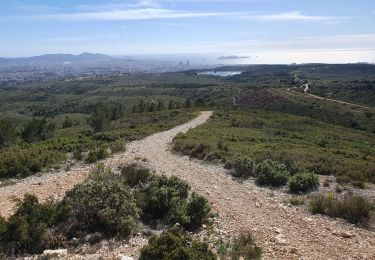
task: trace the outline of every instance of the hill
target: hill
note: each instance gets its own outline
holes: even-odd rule
[[[38,63],[43,64],[51,64],[82,63],[88,63],[108,61],[114,60],[114,58],[110,56],[102,54],[96,53],[83,53],[78,55],[68,54],[47,54],[38,56],[19,58],[0,58],[0,64],[10,65],[29,64],[34,64]]]

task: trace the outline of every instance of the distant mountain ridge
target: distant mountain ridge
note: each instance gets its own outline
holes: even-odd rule
[[[98,53],[86,53],[88,52],[76,55],[70,54],[48,54],[37,56],[21,58],[0,58],[0,63],[4,64],[4,63],[9,65],[13,64],[36,63],[60,64],[73,63],[84,63],[110,61],[116,58],[110,56]]]

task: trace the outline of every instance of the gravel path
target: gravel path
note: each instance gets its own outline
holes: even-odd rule
[[[150,136],[141,141],[132,144],[128,149],[136,156],[145,157],[150,167],[156,170],[158,174],[176,175],[185,180],[191,185],[193,190],[205,196],[213,205],[214,210],[219,213],[220,230],[223,236],[232,237],[245,230],[251,231],[264,250],[264,259],[375,259],[375,233],[348,224],[342,221],[319,216],[314,216],[296,207],[288,207],[282,204],[282,196],[270,196],[270,190],[260,188],[251,182],[240,183],[230,177],[222,167],[210,165],[173,154],[169,150],[169,144],[178,132],[185,132],[188,126],[196,126],[206,121],[212,112],[203,112],[201,116],[186,125],[161,133]]]
[[[283,196],[275,191],[271,194],[270,190],[258,187],[251,181],[241,183],[231,178],[224,169],[218,166],[208,165],[198,161],[172,154],[169,150],[169,144],[177,133],[184,132],[207,121],[213,112],[205,111],[198,117],[187,123],[164,132],[152,135],[140,141],[136,141],[128,144],[126,153],[116,155],[105,162],[108,166],[116,167],[122,163],[130,162],[137,158],[146,158],[148,166],[155,170],[159,174],[176,175],[185,180],[191,185],[193,190],[205,196],[219,215],[219,222],[220,232],[223,237],[232,237],[243,231],[251,231],[263,249],[265,259],[375,259],[375,233],[348,224],[343,221],[320,216],[313,216],[301,208],[285,206],[282,202]],[[13,204],[8,196],[15,195],[19,197],[27,192],[35,194],[44,201],[52,193],[56,199],[62,197],[65,191],[84,179],[89,169],[88,167],[26,179],[19,183],[12,186],[0,188],[0,214],[7,216],[12,212]]]
[[[336,99],[328,98],[319,96],[314,94],[308,93],[303,93],[291,90],[291,88],[288,88],[287,91],[281,91],[288,94],[300,95],[305,96],[316,99],[323,100],[324,100],[337,103],[351,106],[353,108],[363,108],[369,110],[375,110],[375,108],[359,104],[351,103],[349,102]],[[294,89],[298,88],[296,87],[292,88]]]

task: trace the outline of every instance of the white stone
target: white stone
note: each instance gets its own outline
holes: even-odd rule
[[[56,255],[60,257],[67,256],[68,252],[67,253],[67,249],[58,249],[54,250],[45,250],[43,251],[43,255]]]
[[[281,228],[277,228],[276,227],[275,232],[279,234],[282,233],[282,229]]]
[[[84,260],[99,260],[101,256],[100,254],[92,254],[90,255],[86,255],[84,256]]]
[[[278,244],[282,245],[286,245],[287,243],[287,241],[282,234],[280,234],[275,237],[275,242]]]

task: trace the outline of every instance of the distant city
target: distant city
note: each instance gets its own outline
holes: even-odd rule
[[[206,55],[200,54],[178,55],[143,55],[128,57],[121,56],[117,57],[96,53],[83,53],[78,55],[66,54],[49,54],[38,56],[22,58],[0,58],[0,86],[12,86],[27,83],[34,83],[52,80],[82,80],[92,78],[99,78],[103,76],[120,74],[125,73],[159,73],[183,71],[197,69],[205,70],[221,66],[230,65],[251,64],[259,56],[235,56],[237,55],[222,56],[215,54]]]
[[[202,69],[212,67],[212,65],[197,62],[193,63],[188,59],[180,60],[176,57],[170,58],[144,56],[138,57],[114,57],[101,54],[84,53],[79,55],[63,54],[50,54],[26,58],[0,58],[0,86],[11,86],[26,83],[32,83],[51,80],[81,80],[89,78],[98,78],[102,76],[119,74],[124,73],[155,73],[172,72],[198,68]]]

